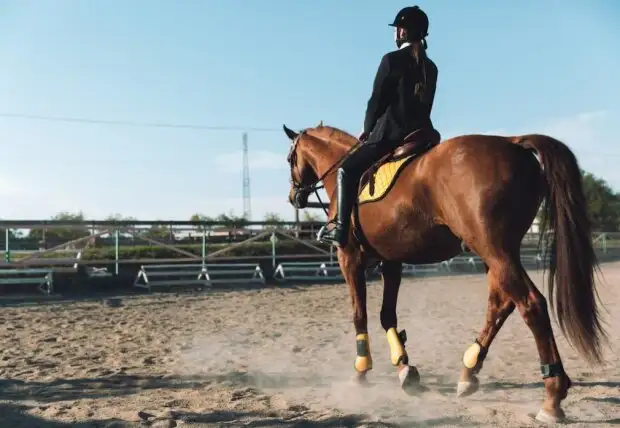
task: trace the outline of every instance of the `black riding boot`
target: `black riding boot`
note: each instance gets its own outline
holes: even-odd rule
[[[352,199],[356,196],[351,190],[347,175],[343,169],[339,168],[337,172],[337,214],[335,219],[331,221],[319,231],[318,238],[319,241],[330,242],[344,248],[347,244],[351,217]],[[327,228],[330,224],[334,225],[330,229]]]

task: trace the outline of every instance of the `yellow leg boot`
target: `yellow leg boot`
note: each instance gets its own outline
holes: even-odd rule
[[[406,333],[404,330],[399,333],[392,327],[386,331],[387,340],[390,348],[390,357],[392,364],[398,368],[398,375],[401,386],[406,393],[410,395],[413,395],[420,391],[419,383],[420,379],[419,373],[415,367],[408,364],[408,356],[404,346],[406,339]]]
[[[478,341],[476,340],[465,352],[463,356],[463,369],[457,385],[457,397],[463,397],[468,396],[476,392],[479,387],[479,380],[475,375],[479,372],[482,367],[483,362],[486,356],[487,349],[482,347]]]
[[[406,334],[404,330],[399,334],[395,331],[397,330],[393,327],[386,331],[387,340],[390,348],[390,357],[391,361],[394,366],[404,365],[408,365],[408,356],[406,351],[404,347],[404,343],[406,340]]]
[[[361,333],[356,335],[356,342],[357,354],[354,366],[359,375],[360,379],[365,377],[366,372],[372,369],[372,359],[370,351],[369,340],[368,333]]]

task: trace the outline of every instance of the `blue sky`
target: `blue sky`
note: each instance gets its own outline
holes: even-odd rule
[[[359,132],[376,68],[382,55],[395,47],[389,22],[405,2],[390,0],[292,0],[70,1],[0,0],[0,149],[1,218],[46,218],[61,210],[82,211],[90,218],[102,218],[114,212],[146,219],[186,219],[194,213],[242,212],[241,128],[268,128],[278,131],[249,131],[253,219],[258,220],[270,210],[291,218],[293,209],[286,203],[289,173],[285,159],[289,142],[279,129],[284,122],[295,129],[316,125],[320,120],[353,133]],[[583,167],[607,179],[620,192],[620,111],[620,2],[612,0],[486,1],[428,0],[419,4],[430,16],[429,54],[441,69],[432,120],[444,137],[475,132],[548,133],[567,142],[575,151]],[[148,128],[34,120],[1,115],[6,113],[153,123],[193,124],[240,128],[232,131]]]

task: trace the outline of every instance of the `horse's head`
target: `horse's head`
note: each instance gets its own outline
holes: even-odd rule
[[[285,133],[291,141],[291,145],[287,159],[291,169],[291,188],[289,194],[289,202],[298,209],[304,209],[307,205],[309,195],[321,188],[317,184],[322,181],[325,186],[325,190],[330,194],[330,180],[335,184],[332,177],[344,156],[357,141],[354,137],[334,127],[326,126],[321,122],[317,127],[305,129],[298,133],[290,129],[285,124],[283,128]]]
[[[289,201],[295,208],[302,209],[307,206],[309,196],[318,180],[317,174],[310,158],[309,151],[305,140],[313,137],[309,137],[306,129],[298,133],[283,125],[284,132],[291,141],[291,144],[287,158],[291,171],[291,188],[289,192]]]

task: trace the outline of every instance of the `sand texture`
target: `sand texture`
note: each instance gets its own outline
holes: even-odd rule
[[[398,306],[399,328],[407,329],[409,355],[429,390],[418,397],[407,396],[400,389],[379,319],[382,287],[380,281],[368,284],[369,327],[374,367],[369,377],[371,385],[365,388],[351,383],[355,353],[355,337],[347,288],[341,284],[208,292],[204,294],[158,294],[124,297],[120,308],[107,307],[99,299],[61,302],[0,303],[0,427],[192,427],[283,426],[287,427],[394,426],[477,426],[516,427],[539,426],[527,416],[537,412],[544,396],[535,342],[517,311],[508,319],[491,348],[480,377],[481,390],[466,399],[455,395],[462,354],[482,328],[487,304],[487,288],[485,275],[404,279]],[[611,341],[605,367],[590,368],[567,343],[554,323],[554,328],[566,370],[575,383],[563,405],[572,426],[601,427],[620,425],[620,264],[604,264],[605,283],[598,288],[607,310],[605,318]],[[541,285],[541,274],[532,271],[532,278]]]

